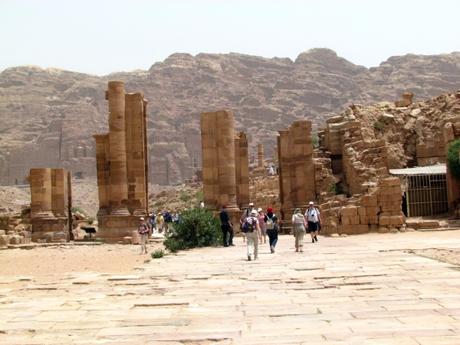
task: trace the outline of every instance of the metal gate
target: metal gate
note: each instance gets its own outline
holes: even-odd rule
[[[426,174],[422,175],[406,175],[406,196],[408,215],[410,217],[439,215],[448,212],[448,203],[446,178],[446,174]]]

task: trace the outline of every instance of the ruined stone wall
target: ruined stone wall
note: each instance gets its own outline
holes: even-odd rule
[[[279,180],[279,184],[282,218],[288,224],[294,208],[300,208],[305,209],[309,201],[316,199],[315,176],[314,177],[315,169],[313,161],[313,147],[311,137],[311,121],[296,121],[286,130],[279,132],[278,141]]]
[[[249,173],[248,150],[248,141],[245,132],[240,132],[235,138],[235,163],[236,183],[237,193],[236,198],[238,207],[241,209],[245,209],[248,205],[250,200],[249,195]]]

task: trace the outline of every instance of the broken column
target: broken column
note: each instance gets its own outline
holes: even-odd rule
[[[126,142],[128,193],[128,203],[129,211],[134,215],[145,215],[147,208],[147,192],[146,188],[147,184],[146,163],[147,159],[146,154],[146,143],[144,139],[145,135],[145,123],[143,95],[140,93],[134,93],[132,94],[126,94]]]
[[[31,212],[32,234],[32,240],[49,242],[56,241],[65,241],[69,239],[69,211],[71,206],[69,202],[69,197],[70,181],[68,181],[68,175],[67,171],[63,169],[37,168],[32,168],[29,177],[31,192]]]
[[[262,143],[259,143],[257,147],[258,149],[257,156],[258,154],[258,168],[264,168],[264,147]]]
[[[102,238],[109,242],[121,241],[126,237],[132,237],[138,226],[140,216],[146,216],[148,212],[148,183],[146,111],[147,103],[142,93],[131,93],[125,94],[124,83],[119,81],[109,81],[108,86],[107,97],[109,108],[109,134],[95,135],[99,204],[98,218],[99,226],[97,237]]]
[[[248,152],[248,143],[246,135],[244,132],[240,132],[235,138],[235,164],[236,172],[237,204],[240,209],[248,208],[249,200],[249,175]]]
[[[210,209],[219,209],[222,205],[226,205],[231,217],[235,222],[238,217],[239,210],[236,203],[236,175],[235,162],[234,123],[233,112],[222,110],[215,112],[201,113],[201,127],[203,159],[203,194],[205,206]]]
[[[309,201],[316,199],[313,154],[313,148],[311,136],[311,121],[295,121],[288,130],[280,131],[278,139],[279,180],[282,218],[285,223],[289,224],[294,208],[300,208],[305,211]]]

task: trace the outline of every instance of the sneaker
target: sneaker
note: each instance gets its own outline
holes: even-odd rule
[[[312,237],[312,243],[316,242],[315,241],[314,237],[313,239]]]
[[[316,235],[315,234],[314,238],[317,243],[318,241],[318,239]]]
[[[270,246],[270,249],[271,253],[275,253],[273,252],[275,251],[273,246]]]
[[[251,261],[251,257],[252,256],[248,255],[248,261]]]

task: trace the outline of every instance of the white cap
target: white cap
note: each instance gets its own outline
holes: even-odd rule
[[[144,217],[140,217],[140,220],[144,220]]]
[[[251,216],[252,215],[256,216],[258,214],[256,210],[252,210],[251,212]]]
[[[257,210],[258,212],[262,212],[262,208],[258,208]]]
[[[310,200],[309,205],[314,205],[314,203],[315,202],[311,201]]]
[[[254,203],[250,202],[252,203],[249,203],[249,206],[254,206]]]

